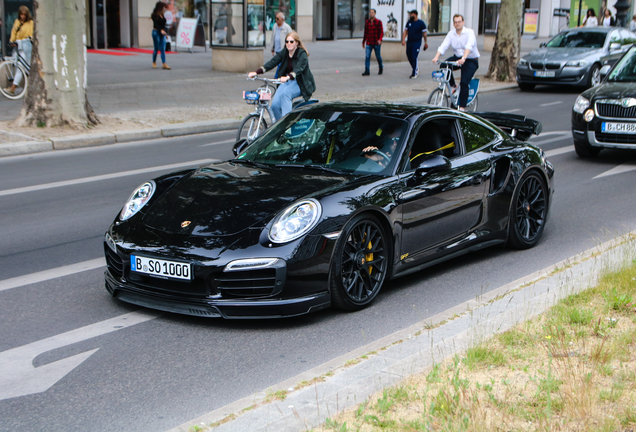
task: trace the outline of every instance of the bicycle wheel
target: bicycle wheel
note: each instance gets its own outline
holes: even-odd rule
[[[249,143],[255,139],[263,133],[267,128],[267,123],[265,119],[260,117],[258,114],[252,113],[245,117],[240,126],[237,133],[237,140],[246,139]]]
[[[5,61],[0,64],[0,93],[6,97],[13,100],[19,99],[25,95],[28,85],[28,81],[26,72],[22,66],[11,61]],[[22,72],[22,79],[16,88],[14,93],[10,93],[7,89],[12,85],[18,71]]]
[[[478,107],[478,95],[475,95],[471,103],[466,106],[466,111],[471,112],[476,112]]]
[[[433,91],[430,95],[428,101],[429,104],[441,107],[449,107],[450,105],[449,97],[445,87],[443,88],[438,88]]]

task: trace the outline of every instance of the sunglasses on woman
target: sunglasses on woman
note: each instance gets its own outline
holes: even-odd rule
[[[294,40],[286,40],[285,42],[288,44],[292,44],[297,41]]]

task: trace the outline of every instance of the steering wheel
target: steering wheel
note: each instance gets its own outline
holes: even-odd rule
[[[366,152],[361,152],[361,156],[363,156],[371,153],[376,154],[382,157],[386,163],[387,164],[390,162],[391,158],[390,156],[383,152],[378,150],[373,149]]]

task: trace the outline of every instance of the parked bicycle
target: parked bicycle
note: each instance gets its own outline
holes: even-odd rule
[[[0,93],[6,97],[13,100],[21,98],[25,95],[28,87],[28,78],[30,70],[30,66],[20,53],[24,52],[22,45],[26,42],[31,43],[28,39],[16,41],[16,46],[14,47],[12,56],[2,58],[0,65]],[[15,83],[16,87],[12,94],[9,90],[14,82],[16,77],[22,77]]]
[[[453,91],[450,85],[450,79],[453,73],[453,67],[462,68],[457,62],[440,62],[441,69],[432,72],[432,80],[438,83],[438,88],[432,91],[428,99],[429,104],[442,107],[449,107],[454,109],[458,109],[460,88],[458,87]],[[477,110],[478,102],[479,78],[473,78],[469,84],[469,92],[466,110],[473,112]]]
[[[255,110],[243,119],[237,133],[237,141],[245,139],[250,143],[267,129],[268,125],[273,123],[273,116],[270,110],[270,106],[272,98],[277,88],[281,83],[279,79],[274,80],[258,77],[246,78],[249,80],[259,80],[264,83],[257,89],[253,91],[243,91],[243,99],[249,104],[255,105]]]

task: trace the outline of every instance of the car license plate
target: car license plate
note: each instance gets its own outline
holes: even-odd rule
[[[555,77],[556,75],[556,71],[535,71],[534,74],[535,77]]]
[[[624,123],[602,122],[602,132],[606,133],[625,134],[632,134],[636,133],[636,123]]]
[[[191,270],[191,263],[184,263],[132,255],[131,254],[130,260],[131,266],[131,270],[135,272],[142,273],[161,278],[172,278],[184,280],[191,280],[192,271]]]

